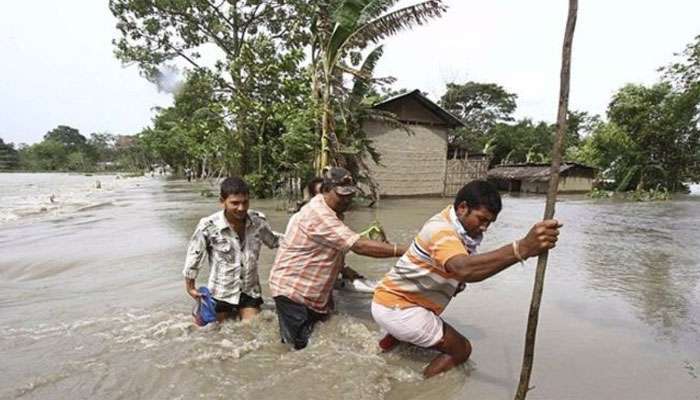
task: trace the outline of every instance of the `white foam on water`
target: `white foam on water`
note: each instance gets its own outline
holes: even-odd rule
[[[125,387],[134,394],[152,395],[153,379],[163,379],[163,388],[156,391],[156,398],[172,398],[183,395],[182,391],[206,389],[206,398],[226,397],[241,399],[272,399],[287,396],[294,390],[294,398],[323,399],[350,398],[364,400],[382,399],[398,384],[421,384],[423,364],[435,354],[405,348],[390,354],[381,354],[376,343],[380,334],[366,321],[347,315],[333,315],[328,322],[318,323],[308,347],[300,351],[292,351],[280,343],[277,317],[274,311],[265,310],[251,322],[228,321],[200,328],[194,325],[191,316],[186,313],[173,313],[170,307],[163,307],[156,310],[132,309],[115,312],[105,316],[56,325],[45,324],[19,329],[0,329],[0,344],[27,343],[22,338],[33,341],[38,345],[49,343],[72,349],[69,363],[56,363],[10,389],[16,394],[26,395],[43,388],[33,396],[78,382],[97,398],[120,398],[105,381]],[[418,358],[417,362],[404,363],[401,358]],[[134,359],[148,362],[132,367]],[[149,373],[149,368],[159,372]],[[170,389],[169,382],[176,382]]]
[[[37,217],[54,216],[91,207],[110,203],[110,194],[118,190],[144,183],[150,179],[145,177],[124,178],[120,175],[87,175],[60,173],[0,173],[0,185],[3,189],[0,195],[0,223],[15,221],[26,218]]]

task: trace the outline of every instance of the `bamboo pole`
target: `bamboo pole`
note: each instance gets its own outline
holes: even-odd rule
[[[560,87],[556,135],[552,152],[552,162],[550,172],[550,179],[544,215],[544,219],[550,219],[554,217],[556,199],[558,188],[564,134],[567,127],[567,113],[569,96],[571,56],[573,36],[577,18],[578,0],[569,0],[569,8],[563,44],[560,78]],[[519,384],[515,396],[515,400],[525,400],[528,391],[534,356],[534,349],[539,311],[548,256],[548,251],[539,256],[537,265],[536,276],[529,312],[523,360]]]

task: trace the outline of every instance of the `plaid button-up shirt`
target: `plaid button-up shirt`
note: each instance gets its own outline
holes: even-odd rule
[[[323,196],[319,194],[290,219],[285,236],[281,243],[270,273],[270,286],[273,296],[285,296],[294,301],[305,305],[315,311],[327,314],[329,306],[328,302],[334,282],[344,263],[344,256],[360,237],[343,223],[336,214],[326,203]]]
[[[202,219],[201,219],[189,243],[183,274],[187,278],[196,280],[204,255],[208,256],[210,271],[208,287],[214,298],[233,304],[238,304],[241,292],[258,299],[261,295],[258,272],[258,259],[262,242],[269,248],[278,247],[279,240],[278,235],[272,229],[262,213],[249,210],[245,230],[245,242],[241,243],[237,234],[230,226],[222,210]]]

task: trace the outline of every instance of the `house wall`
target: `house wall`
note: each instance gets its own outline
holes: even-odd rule
[[[393,128],[383,123],[375,121],[365,121],[363,127],[374,147],[381,156],[380,166],[370,160],[368,164],[380,188],[380,195],[386,196],[437,195],[442,195],[444,189],[447,145],[447,128],[443,126],[414,124],[406,126],[411,130],[411,134],[400,128]]]
[[[461,189],[463,185],[473,180],[482,179],[486,179],[490,160],[488,157],[483,159],[453,159],[447,160],[444,194],[446,196],[454,196]]]
[[[587,177],[575,176],[570,176],[566,177],[561,177],[559,183],[559,192],[587,192],[592,190],[593,181],[592,178]]]
[[[592,189],[592,179],[584,177],[569,177],[562,176],[559,181],[558,190],[559,193],[587,192]],[[521,192],[530,193],[547,193],[549,185],[549,181],[541,181],[533,182],[523,181],[521,187]]]
[[[538,181],[533,182],[529,181],[522,181],[521,184],[520,191],[524,193],[547,193],[548,189],[549,182],[547,181],[542,182]]]

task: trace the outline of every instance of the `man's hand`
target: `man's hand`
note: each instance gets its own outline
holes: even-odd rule
[[[535,256],[555,247],[558,239],[559,232],[559,228],[563,226],[560,222],[554,219],[540,221],[533,226],[525,237],[518,242],[518,247],[520,255],[524,258]]]
[[[364,279],[365,277],[353,269],[348,266],[345,266],[341,271],[341,276],[345,279],[351,280],[360,279]]]
[[[193,299],[198,300],[203,296],[199,292],[195,287],[195,280],[193,279],[187,279],[186,277],[185,281],[186,285],[186,290],[187,292]]]

